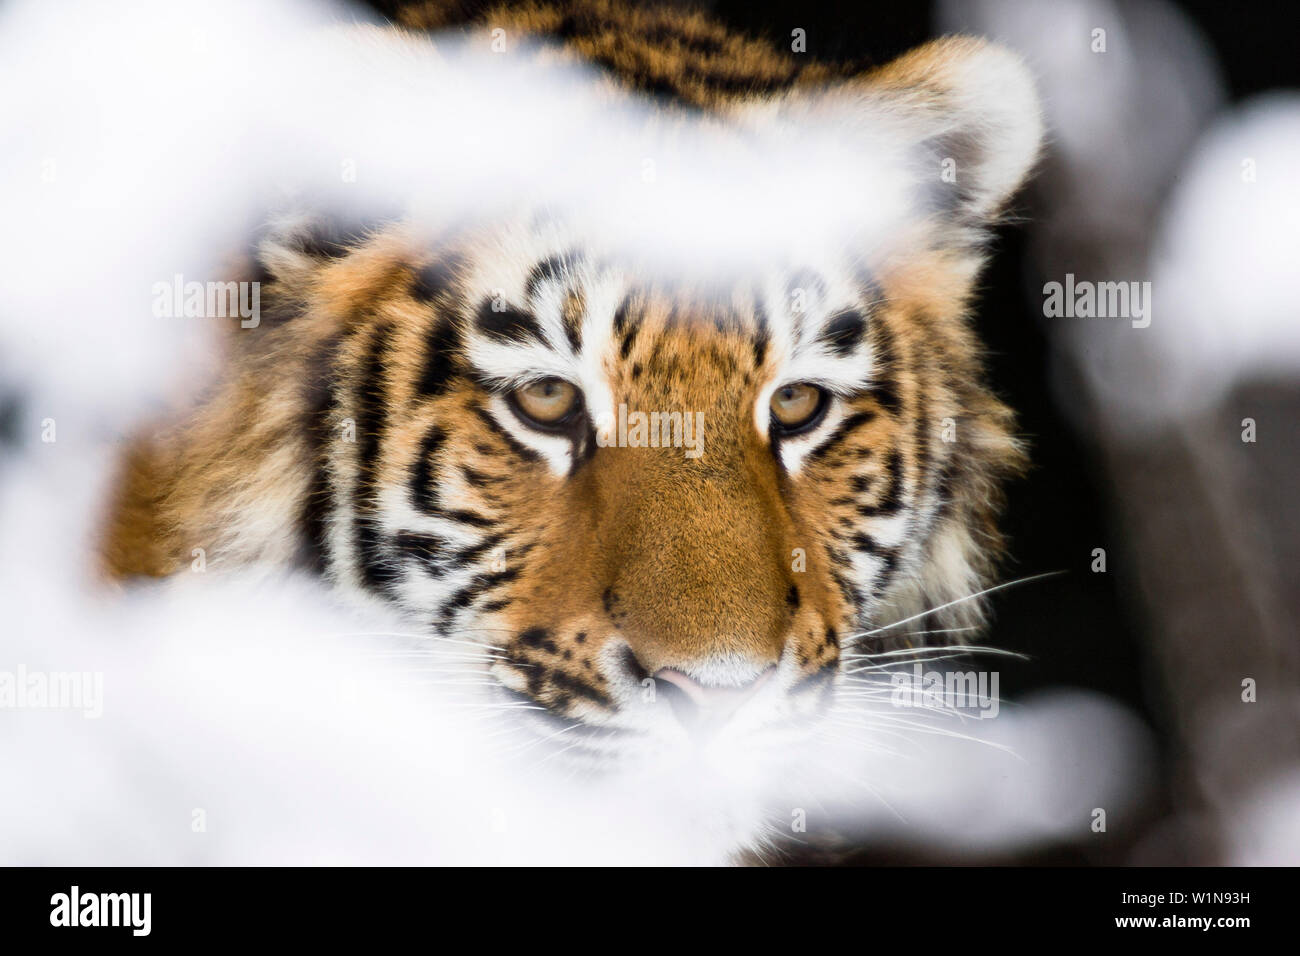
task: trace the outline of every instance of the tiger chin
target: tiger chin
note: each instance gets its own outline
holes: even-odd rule
[[[455,5],[429,4],[405,15],[408,28],[455,28],[474,42],[497,29],[538,39],[540,51],[593,64],[627,96],[653,96],[653,110],[742,126],[831,111],[885,116],[907,155],[926,171],[909,220],[868,249],[853,245],[700,282],[654,273],[556,215],[532,214],[454,226],[402,216],[354,233],[326,230],[309,217],[274,230],[257,248],[264,316],[256,328],[232,329],[219,382],[183,421],[166,423],[131,443],[104,537],[104,567],[117,579],[167,576],[187,567],[200,546],[212,572],[255,564],[312,569],[344,594],[394,608],[430,639],[482,647],[482,667],[500,691],[575,733],[563,740],[607,767],[646,755],[747,754],[758,745],[793,749],[834,702],[849,662],[871,654],[974,634],[1003,545],[996,528],[1002,485],[1026,460],[1011,413],[988,386],[968,310],[992,228],[1035,162],[1042,132],[1030,75],[1012,54],[972,38],[938,39],[870,72],[852,74],[735,34],[696,14],[595,2],[489,8],[466,18]]]

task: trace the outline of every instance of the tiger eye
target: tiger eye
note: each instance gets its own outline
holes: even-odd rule
[[[562,379],[548,378],[522,387],[514,391],[513,395],[519,407],[527,417],[540,424],[546,425],[560,423],[574,408],[577,401],[578,391],[576,387]]]
[[[823,395],[822,390],[815,386],[801,383],[782,386],[773,393],[770,404],[774,421],[783,429],[794,429],[806,424],[814,417],[821,407]]]

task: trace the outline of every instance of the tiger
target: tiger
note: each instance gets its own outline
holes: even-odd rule
[[[118,581],[176,575],[201,547],[211,570],[256,566],[306,569],[349,597],[395,609],[427,635],[486,647],[483,666],[495,688],[573,729],[610,760],[637,734],[685,747],[816,722],[855,655],[955,641],[986,626],[985,592],[1005,554],[998,523],[1007,484],[1029,460],[1012,412],[991,387],[971,316],[992,233],[1036,162],[1043,133],[1031,74],[1014,54],[982,39],[946,36],[872,68],[826,63],[731,30],[697,11],[603,0],[514,3],[424,3],[404,7],[391,29],[410,39],[454,33],[484,46],[500,35],[533,39],[538,56],[590,65],[609,84],[665,113],[727,126],[756,111],[860,101],[906,122],[933,179],[907,228],[906,253],[874,258],[850,245],[824,257],[701,282],[652,276],[544,216],[430,228],[398,218],[356,230],[307,218],[271,232],[255,251],[265,318],[229,337],[218,382],[187,414],[136,435],[126,448],[101,547],[106,575]]]

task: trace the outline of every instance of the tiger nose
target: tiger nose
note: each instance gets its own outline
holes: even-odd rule
[[[683,672],[673,668],[662,668],[653,675],[656,681],[660,682],[674,714],[685,729],[695,735],[708,733],[722,726],[751,698],[770,677],[776,668],[769,667],[756,678],[740,686],[706,686]]]

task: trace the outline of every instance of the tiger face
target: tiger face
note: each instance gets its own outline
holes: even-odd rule
[[[438,346],[405,401],[380,395],[382,407],[410,409],[369,447],[360,444],[347,472],[388,471],[372,489],[354,487],[353,516],[375,501],[372,515],[350,525],[338,514],[330,549],[338,576],[419,610],[440,633],[489,636],[503,651],[491,669],[503,684],[566,716],[614,727],[642,723],[662,696],[683,730],[756,713],[760,693],[773,717],[814,707],[830,685],[842,638],[903,561],[904,528],[927,504],[906,495],[898,431],[900,386],[884,366],[885,326],[868,323],[881,304],[846,278],[804,271],[709,293],[646,287],[572,249],[542,250],[526,270],[473,257],[425,267],[440,276],[425,292]],[[381,374],[395,362],[393,333],[382,327],[357,346],[364,366]]]
[[[935,171],[910,224],[881,240],[746,264],[706,278],[663,275],[547,214],[435,231],[409,220],[345,239],[292,228],[265,242],[267,321],[232,347],[233,373],[178,440],[137,451],[111,541],[114,571],[164,573],[199,540],[218,563],[307,560],[347,593],[396,607],[426,634],[479,647],[494,687],[588,735],[583,745],[613,753],[636,745],[735,747],[739,741],[813,724],[833,696],[847,656],[969,631],[981,623],[978,595],[999,558],[1000,482],[1023,462],[1010,411],[987,389],[967,306],[984,254],[985,226],[1023,177],[1037,148],[1037,118],[1019,65],[981,44],[953,41],[911,55],[833,101],[871,104]],[[940,178],[948,151],[969,167],[953,185]],[[1016,105],[1000,101],[982,103],[1010,83]],[[784,104],[810,116],[820,107],[803,99]]]
[[[492,647],[489,673],[506,689],[565,719],[600,728],[602,741],[624,732],[683,742],[723,739],[812,720],[832,695],[844,651],[874,625],[969,593],[994,552],[990,480],[1018,460],[1006,409],[982,389],[946,251],[876,275],[845,263],[799,263],[709,285],[644,281],[549,225],[531,225],[430,244],[393,229],[322,260],[309,240],[280,245],[268,255],[306,280],[281,297],[330,331],[316,330],[315,492],[314,543],[327,574],[349,591],[397,605],[433,634]],[[295,353],[302,314],[271,331]],[[973,608],[957,606],[943,620],[970,622]],[[873,638],[878,648],[907,636],[901,628]]]

